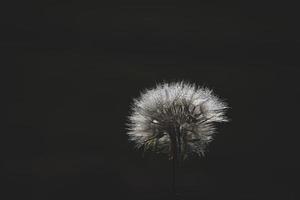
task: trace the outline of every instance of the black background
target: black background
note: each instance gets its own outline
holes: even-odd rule
[[[232,122],[218,126],[219,131],[205,158],[192,157],[181,165],[178,183],[181,199],[227,199],[238,200],[279,199],[290,200],[299,199],[299,124],[299,19],[297,6],[284,1],[277,3],[273,1],[200,2],[150,1],[51,1],[10,1],[1,7],[1,48],[4,73],[2,93],[8,115],[1,132],[1,179],[4,185],[0,189],[4,199],[170,199],[169,192],[171,163],[164,156],[147,153],[143,156],[141,151],[135,149],[127,140],[125,125],[132,98],[137,97],[140,91],[161,81],[185,80],[210,87],[228,102],[231,108],[227,113]]]

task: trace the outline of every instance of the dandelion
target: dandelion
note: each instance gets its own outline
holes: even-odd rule
[[[214,94],[211,89],[195,86],[197,85],[184,82],[176,82],[172,83],[165,83],[159,84],[154,88],[143,91],[139,98],[134,99],[131,116],[129,116],[128,131],[129,140],[133,141],[137,148],[141,148],[145,150],[150,150],[155,152],[167,154],[173,161],[173,190],[175,190],[175,164],[185,159],[191,154],[195,154],[199,156],[203,156],[208,145],[212,140],[216,130],[215,125],[216,122],[225,122],[229,120],[225,117],[225,112],[228,107],[227,104]]]

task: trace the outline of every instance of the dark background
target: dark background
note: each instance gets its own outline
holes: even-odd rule
[[[1,180],[4,186],[0,188],[2,199],[56,199],[170,199],[169,191],[171,163],[164,156],[147,153],[143,157],[141,151],[135,149],[127,140],[125,125],[132,98],[137,97],[142,89],[153,86],[160,81],[186,80],[210,87],[228,102],[231,108],[227,113],[232,122],[218,126],[219,133],[211,144],[205,158],[192,157],[181,166],[178,183],[181,199],[201,199],[262,200],[269,199],[292,200],[299,199],[299,107],[300,82],[299,55],[299,22],[298,7],[285,1],[243,1],[239,2],[215,1],[202,2],[148,1],[139,0],[133,1],[47,1],[10,1],[1,7],[1,31],[2,91],[6,116],[1,133]]]

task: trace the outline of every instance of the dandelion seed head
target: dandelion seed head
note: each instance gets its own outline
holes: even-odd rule
[[[148,89],[141,93],[140,97],[134,99],[131,115],[129,116],[128,131],[129,140],[133,141],[136,145],[136,147],[163,153],[172,156],[172,144],[176,144],[180,158],[184,159],[190,154],[195,153],[200,156],[204,155],[207,145],[211,142],[216,131],[215,122],[225,122],[229,120],[225,117],[225,112],[228,107],[226,103],[214,94],[212,90],[203,87],[199,87],[194,84],[183,82],[174,82],[172,83],[164,83],[156,85],[154,88]]]

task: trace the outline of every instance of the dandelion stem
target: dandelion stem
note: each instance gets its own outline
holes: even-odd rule
[[[180,156],[180,152],[177,152],[181,149],[178,149],[178,148],[180,144],[178,140],[178,136],[179,132],[178,129],[174,128],[172,128],[170,132],[171,145],[172,159],[172,181],[171,190],[172,194],[175,198],[177,197],[176,182],[176,172],[178,168],[179,164],[179,161],[178,156]]]
[[[176,194],[176,169],[177,165],[176,167],[177,162],[177,158],[174,156],[173,155],[172,162],[172,192],[175,196]]]

